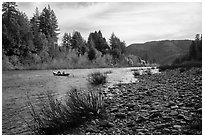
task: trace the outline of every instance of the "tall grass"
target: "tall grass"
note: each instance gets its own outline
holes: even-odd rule
[[[88,120],[93,119],[91,118],[101,117],[105,114],[105,110],[102,95],[100,94],[96,91],[86,91],[74,89],[73,89],[68,92],[63,100],[56,99],[54,95],[52,93],[48,92],[47,93],[47,98],[45,99],[40,98],[40,108],[35,108],[29,96],[28,97],[29,101],[28,102],[28,106],[30,114],[31,115],[33,120],[29,123],[28,127],[36,134],[47,134],[45,135],[54,134],[62,134],[78,126]]]

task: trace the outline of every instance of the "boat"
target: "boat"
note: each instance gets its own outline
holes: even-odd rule
[[[63,73],[65,72],[61,73],[60,71],[56,72],[53,72],[53,75],[56,76],[69,76],[71,74],[69,73]]]

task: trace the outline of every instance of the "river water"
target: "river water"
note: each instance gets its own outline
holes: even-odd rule
[[[24,121],[22,120],[27,118],[27,113],[25,113],[25,107],[28,100],[27,95],[31,96],[35,104],[35,100],[37,94],[45,93],[47,91],[54,91],[60,95],[64,94],[72,88],[78,88],[88,89],[88,84],[87,79],[89,74],[93,72],[105,72],[109,71],[112,72],[108,74],[108,79],[107,77],[108,82],[106,86],[111,86],[118,83],[124,83],[137,82],[132,73],[131,69],[142,69],[140,68],[102,68],[98,69],[72,69],[60,70],[71,74],[69,77],[63,77],[53,76],[52,70],[46,70],[24,71],[3,71],[2,76],[2,134],[31,134],[27,127]],[[159,72],[155,68],[153,73]],[[142,68],[143,70],[148,68]]]

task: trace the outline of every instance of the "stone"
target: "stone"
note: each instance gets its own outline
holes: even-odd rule
[[[92,128],[88,128],[87,130],[86,128],[86,133],[89,132],[93,133],[94,132],[98,132]]]
[[[161,124],[157,124],[155,127],[155,128],[160,129],[161,129],[171,126],[171,124],[167,123],[163,123]]]
[[[151,107],[148,105],[145,105],[141,106],[141,109],[149,109]]]
[[[121,118],[122,119],[126,118],[126,114],[124,113],[117,113],[116,115],[115,113],[115,118]]]
[[[127,117],[128,116],[133,116],[137,114],[135,111],[128,111]]]
[[[164,132],[169,133],[170,131],[170,129],[166,128],[163,129]]]
[[[171,106],[171,109],[175,109],[179,108],[176,104],[175,106]]]
[[[157,113],[162,111],[160,110],[153,110],[149,111],[150,115],[152,113]]]
[[[173,118],[166,116],[162,117],[163,119],[164,120],[168,122],[168,121],[172,121],[173,119]]]
[[[135,125],[136,124],[132,121],[130,121],[127,123],[127,127],[134,127]]]
[[[146,135],[142,132],[138,132],[137,134],[140,135]]]
[[[178,112],[176,111],[171,111],[169,115],[174,116],[178,115]]]
[[[149,117],[149,119],[152,119],[158,117],[162,117],[162,114],[159,112],[158,112],[151,114]]]
[[[197,112],[201,114],[202,114],[202,108],[198,108],[200,109],[197,109]]]
[[[135,106],[135,104],[134,103],[130,103],[126,105],[128,108],[134,108]]]
[[[188,117],[182,114],[180,114],[176,117],[179,119],[182,119],[188,121],[192,120]]]
[[[174,125],[173,127],[176,129],[180,130],[181,129],[181,125]]]
[[[110,112],[114,112],[112,113],[117,112],[118,112],[118,108],[111,108]]]
[[[147,120],[146,119],[146,118],[142,116],[139,116],[136,121],[137,123],[141,123]]]
[[[114,127],[114,124],[106,120],[101,121],[99,122],[99,126],[104,127],[108,127],[109,128]]]

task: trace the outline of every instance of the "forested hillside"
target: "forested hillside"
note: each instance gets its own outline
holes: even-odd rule
[[[162,41],[154,41],[148,42],[141,44],[133,44],[129,45],[126,49],[126,54],[130,55],[128,54],[136,55],[146,60],[151,63],[157,63],[162,65],[166,64],[170,64],[178,57],[187,54],[189,50],[189,48],[192,42],[191,40],[164,40]]]

